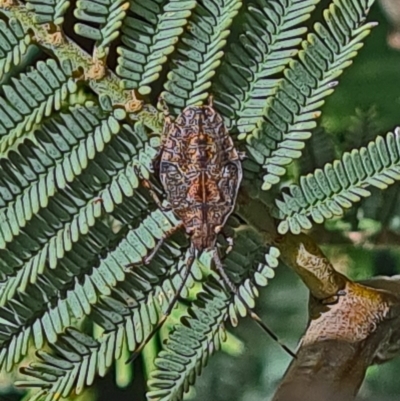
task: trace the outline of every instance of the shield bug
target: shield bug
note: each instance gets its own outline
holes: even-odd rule
[[[190,236],[193,248],[198,252],[215,248],[216,237],[223,227],[227,219],[234,209],[237,195],[242,178],[242,168],[239,155],[219,113],[212,106],[212,97],[207,106],[187,106],[174,122],[167,118],[165,130],[165,137],[160,158],[160,180],[172,209],[181,220],[186,231]]]
[[[196,257],[200,257],[203,251],[212,251],[216,268],[229,289],[246,305],[235,286],[225,272],[216,247],[217,236],[221,231],[234,208],[242,177],[241,159],[245,156],[237,151],[220,114],[214,109],[211,95],[207,105],[186,107],[178,117],[173,121],[163,100],[165,120],[159,157],[159,177],[171,209],[179,218],[182,223],[169,232],[161,239],[144,263],[149,263],[167,237],[182,226],[190,238],[190,255],[186,264],[186,271],[181,284],[163,317],[153,331],[158,329],[170,313],[190,273],[190,269]],[[279,342],[276,337],[254,312],[247,308],[249,315],[270,335]],[[149,181],[142,179],[143,185],[147,187],[159,207],[164,209]],[[294,354],[281,344],[292,356]]]
[[[237,151],[220,114],[213,107],[211,95],[207,106],[187,106],[174,122],[164,104],[165,121],[162,137],[162,143],[157,162],[160,180],[166,195],[169,206],[181,221],[181,225],[170,231],[157,245],[151,254],[143,262],[148,263],[162,245],[163,240],[179,228],[184,227],[191,240],[191,253],[199,257],[204,250],[215,250],[216,239],[225,224],[227,219],[234,209],[238,191],[242,178],[242,172],[241,159],[243,155]],[[148,180],[142,179],[142,184],[147,187],[159,207],[165,209]]]
[[[165,120],[158,163],[159,177],[171,209],[179,218],[182,223],[166,235],[157,245],[151,254],[143,262],[148,263],[158,250],[165,239],[177,229],[184,227],[191,240],[190,252],[192,256],[188,261],[188,265],[193,263],[194,257],[199,257],[204,250],[214,250],[214,258],[219,257],[215,247],[217,236],[224,226],[229,216],[233,211],[242,177],[241,159],[243,155],[237,151],[220,114],[215,110],[210,95],[208,104],[203,106],[188,106],[173,122],[164,103]],[[157,204],[162,208],[161,202],[153,190],[149,181],[142,179],[143,185],[147,187]]]

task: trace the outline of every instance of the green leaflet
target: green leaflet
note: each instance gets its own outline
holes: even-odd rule
[[[4,155],[10,150],[15,148],[15,144],[33,130],[45,117],[49,117],[53,112],[61,109],[63,101],[66,99],[69,93],[73,93],[78,89],[74,78],[68,78],[72,74],[71,63],[67,60],[63,62],[61,68],[54,60],[50,59],[47,62],[39,61],[34,69],[25,74],[21,74],[19,79],[12,78],[12,85],[3,85],[5,96],[0,98],[0,152]]]
[[[264,176],[263,189],[267,190],[280,181],[280,177],[284,175],[287,166],[291,161],[300,157],[304,146],[304,141],[311,136],[310,130],[315,127],[315,120],[321,113],[317,110],[322,106],[324,98],[332,93],[336,78],[341,75],[342,71],[351,64],[350,60],[356,56],[357,52],[362,46],[362,41],[369,33],[374,24],[365,22],[365,17],[373,1],[355,0],[355,6],[346,1],[337,1],[324,13],[325,25],[319,23],[315,24],[315,31],[309,34],[304,42],[296,60],[291,61],[289,65],[284,71],[284,78],[276,89],[275,95],[270,97],[264,111],[264,119],[259,123],[253,133],[247,137],[248,146],[253,148],[252,153],[256,152],[259,160],[264,159],[264,167],[268,173]],[[273,167],[280,167],[279,171]]]
[[[61,25],[64,21],[64,15],[68,9],[70,5],[70,0],[27,0],[26,8],[29,10],[34,12],[34,17],[36,22],[40,24],[48,23],[52,23],[55,25]]]
[[[173,107],[175,113],[188,105],[201,104],[207,96],[211,86],[211,80],[221,62],[229,33],[229,28],[242,5],[240,0],[209,0],[197,4],[190,20],[190,28],[182,35],[182,39],[177,48],[177,54],[170,62],[171,70],[168,74],[168,78],[164,86],[163,98]]]
[[[367,146],[344,153],[341,159],[325,165],[323,169],[317,169],[311,174],[300,177],[300,186],[292,185],[289,189],[290,193],[283,193],[283,200],[276,201],[282,221],[277,229],[283,234],[290,230],[295,234],[300,233],[301,229],[311,229],[311,218],[315,223],[320,223],[334,216],[340,216],[344,214],[344,210],[350,208],[355,202],[359,202],[363,198],[371,195],[367,188],[369,186],[385,189],[400,179],[400,129],[397,127],[394,134],[390,132],[383,138],[379,136]]]
[[[227,316],[227,306],[229,298],[218,286],[213,287],[209,283],[203,290],[195,304],[191,309],[191,317],[184,317],[185,324],[177,326],[176,330],[171,334],[164,350],[160,352],[155,362],[157,370],[152,373],[148,383],[150,388],[147,396],[147,400],[181,400],[184,392],[188,390],[190,384],[194,383],[195,375],[201,373],[202,369],[207,363],[211,355],[220,348],[220,344],[224,337],[222,325]]]
[[[170,286],[177,287],[179,282],[173,284],[168,278],[161,287],[156,286],[146,297],[141,291],[137,291],[132,283],[121,282],[113,290],[114,294],[97,304],[89,316],[106,330],[105,334],[97,341],[75,330],[68,330],[67,334],[61,336],[53,346],[54,356],[41,351],[40,357],[44,364],[23,371],[36,380],[19,383],[24,386],[42,386],[49,400],[57,393],[67,396],[76,385],[78,395],[85,386],[91,384],[96,374],[103,376],[114,359],[121,357],[122,341],[126,341],[130,351],[134,351],[150,335],[152,327],[157,321],[159,315],[157,311],[161,293],[168,295]],[[178,399],[193,378],[193,373],[200,373],[209,356],[219,349],[223,336],[221,332],[221,324],[229,317],[234,318],[237,301],[229,301],[229,297],[215,280],[204,286],[204,291],[191,309],[191,318],[185,318],[186,324],[177,328],[171,336],[166,349],[159,356],[156,362],[158,369],[152,376],[149,382],[150,387],[149,400],[160,395],[159,387],[167,376],[172,378],[168,391],[161,390],[170,400]],[[258,276],[258,281],[263,276],[262,285],[266,285],[268,278],[274,277],[272,268],[277,267],[279,252],[276,248],[271,248],[265,257],[266,262],[259,264],[255,272]],[[247,280],[240,287],[240,294],[247,294],[246,302],[259,295],[252,283]],[[254,233],[242,246],[248,250],[248,245],[254,243],[250,250],[256,250]],[[48,370],[55,367],[60,369],[55,376],[47,376]],[[141,320],[141,327],[136,324],[138,313]],[[175,269],[171,273],[174,277],[178,276]],[[246,234],[242,232],[240,239],[245,238]],[[237,255],[228,258],[235,260]],[[182,364],[186,365],[188,369],[183,369]],[[70,387],[64,384],[71,381]],[[144,275],[140,268],[138,274]],[[130,280],[131,276],[127,274],[127,279]],[[139,326],[144,331],[138,331]]]
[[[20,22],[14,18],[10,18],[7,23],[2,20],[0,22],[0,80],[3,78],[4,74],[8,73],[12,68],[19,65],[22,61],[23,57],[26,53],[32,41],[32,36],[26,32]]]
[[[138,89],[139,93],[145,95],[151,92],[150,84],[158,79],[163,66],[174,51],[191,15],[191,11],[196,5],[196,1],[180,0],[161,1],[147,0],[139,0],[131,3],[130,10],[135,17],[129,17],[124,20],[122,27],[122,38],[123,45],[118,48],[119,53],[117,72],[122,79],[123,87],[129,89]]]
[[[54,42],[45,26],[36,23],[34,14],[28,11],[25,5],[22,3],[11,7],[1,8],[0,12],[11,18],[12,17],[20,20],[25,29],[29,31],[37,32],[41,47],[47,52],[53,55],[54,59],[60,60],[62,64],[66,63],[71,65],[69,74],[73,73],[78,78],[85,78],[79,75],[80,69],[84,68],[87,73],[94,67],[101,68],[102,62],[104,66],[104,59],[99,60],[88,54],[77,44],[66,37],[62,37],[62,41],[58,44]],[[84,82],[98,95],[104,95],[110,98],[114,106],[124,105],[133,99],[130,92],[121,90],[120,86],[121,80],[113,73],[109,73],[99,79],[90,78],[88,82]],[[132,113],[132,116],[144,122],[146,126],[157,131],[160,129],[159,124],[153,125],[154,113],[150,116],[146,112],[143,119],[141,110],[137,113]],[[150,104],[145,104],[144,109],[149,109]],[[38,81],[39,86],[44,82]],[[49,102],[52,100],[50,96]]]
[[[48,206],[50,198],[58,191],[66,188],[76,177],[81,175],[98,153],[103,151],[105,146],[121,129],[120,122],[125,116],[124,109],[117,109],[108,116],[101,112],[97,106],[87,102],[86,106],[72,107],[70,113],[61,113],[58,117],[44,123],[40,130],[35,133],[36,146],[30,142],[19,145],[18,152],[12,155],[11,159],[1,161],[3,169],[0,179],[0,220],[4,222],[3,233],[0,229],[0,249],[4,249],[7,242],[11,242],[37,213]],[[10,191],[11,186],[13,197]]]
[[[159,238],[177,222],[171,213],[164,214],[157,210],[151,213],[138,228],[130,231],[118,242],[117,246],[102,257],[98,254],[104,253],[109,244],[115,242],[116,238],[112,234],[110,228],[97,225],[93,230],[97,234],[97,238],[91,236],[89,244],[98,241],[94,248],[84,251],[85,242],[81,241],[79,253],[66,255],[59,263],[56,275],[51,271],[45,272],[36,285],[29,285],[19,299],[15,296],[0,309],[0,318],[4,320],[0,336],[2,353],[0,355],[0,367],[9,371],[27,352],[27,347],[15,347],[14,343],[23,342],[26,336],[33,335],[36,347],[40,349],[46,340],[50,343],[55,343],[60,333],[71,324],[71,318],[81,319],[87,315],[106,330],[110,330],[120,321],[120,317],[110,310],[111,301],[102,306],[100,299],[112,295],[112,299],[122,299],[131,307],[137,308],[138,304],[166,272],[166,267],[171,266],[181,253],[174,244],[165,244],[149,266],[143,266],[129,274],[123,267],[132,262],[138,263],[148,254]],[[59,291],[65,292],[66,297],[58,300],[56,307],[47,305],[46,299],[52,297]],[[152,242],[142,242],[144,229]],[[80,257],[86,253],[89,259],[85,266]],[[175,288],[178,284],[174,278],[171,283],[165,283],[171,288]],[[74,280],[74,275],[83,274],[82,280]],[[91,268],[97,258],[99,265]],[[155,295],[161,290],[156,288]],[[72,285],[72,289],[64,290]]]
[[[22,291],[31,283],[35,283],[38,277],[45,271],[45,267],[55,268],[59,269],[58,262],[63,259],[66,253],[76,245],[82,247],[81,237],[87,234],[92,235],[90,228],[103,218],[104,212],[109,213],[115,211],[116,205],[120,205],[124,199],[131,196],[136,192],[131,206],[132,210],[128,215],[130,219],[119,210],[116,217],[121,221],[131,222],[133,217],[147,208],[148,202],[139,192],[134,191],[140,184],[133,167],[138,164],[143,175],[149,175],[148,171],[151,167],[151,158],[155,151],[142,143],[143,139],[130,129],[124,128],[120,134],[113,140],[107,148],[89,163],[87,168],[90,173],[84,180],[74,176],[74,180],[70,181],[67,192],[50,188],[52,197],[41,211],[36,210],[36,217],[30,222],[24,221],[25,227],[20,232],[16,239],[24,245],[20,248],[6,248],[0,251],[2,263],[6,269],[8,260],[14,261],[14,270],[18,270],[2,289],[0,295],[0,304],[13,297],[18,288]],[[23,210],[41,206],[31,203],[30,189]],[[94,135],[104,132],[104,127],[108,127],[105,119],[105,125],[94,130]],[[3,233],[10,223],[5,220],[1,226]],[[87,202],[80,200],[83,188],[87,198]],[[105,176],[100,166],[110,172],[110,176]],[[64,218],[62,227],[55,214]],[[38,153],[42,161],[46,161],[42,153]],[[69,127],[74,127],[72,118],[69,122]],[[116,152],[120,153],[119,158],[115,158]],[[53,184],[53,179],[45,181]],[[80,161],[87,163],[81,156]],[[83,148],[87,149],[84,141]],[[146,153],[151,156],[145,158]]]
[[[90,24],[79,23],[75,24],[74,29],[77,34],[96,41],[96,57],[101,59],[107,56],[109,46],[119,35],[122,22],[126,16],[126,12],[129,7],[129,2],[126,0],[108,0],[104,1],[88,0],[77,0],[74,12],[75,16],[78,20],[90,23]]]
[[[148,177],[155,151],[147,143],[148,139],[141,123],[137,123],[134,131],[126,125],[105,149],[94,158],[85,153],[73,151],[76,159],[70,164],[78,168],[76,175],[83,169],[77,162],[82,162],[91,173],[80,179],[76,177],[69,183],[68,192],[57,190],[46,207],[32,219],[31,229],[26,225],[18,237],[19,241],[23,240],[20,247],[14,247],[4,250],[0,259],[5,266],[10,259],[19,265],[26,261],[14,277],[10,277],[1,293],[1,302],[4,306],[0,311],[1,316],[15,301],[17,289],[24,290],[23,304],[29,303],[30,314],[24,318],[16,313],[20,323],[15,325],[7,320],[13,328],[4,332],[3,340],[9,339],[21,341],[26,332],[24,328],[34,314],[42,313],[46,300],[54,296],[72,283],[75,276],[89,269],[102,251],[108,247],[115,240],[110,228],[105,226],[101,221],[104,212],[113,213],[125,226],[132,223],[149,207],[148,200],[137,190],[132,198],[132,194],[139,181],[132,166],[137,165],[143,175]],[[88,135],[99,122],[95,113],[91,113],[89,109],[78,108],[74,115],[65,114],[58,122],[74,132],[67,135],[68,130],[63,128],[64,138],[51,142],[48,136],[37,135],[43,141],[43,147],[57,160],[62,152],[69,151],[68,144],[73,147],[79,138],[90,141],[82,147],[91,154],[97,144],[102,151],[105,144],[93,138],[97,135],[104,139],[111,134],[107,118],[104,125],[94,129],[94,136]],[[91,303],[96,302],[96,291],[105,294],[109,294],[109,288],[122,278],[120,274],[115,278],[105,269],[103,278],[101,269],[84,283],[85,293],[92,294],[90,303],[80,307],[80,300],[83,300],[81,284],[76,287],[77,293],[68,291],[68,301],[61,301],[53,311],[55,316],[62,313],[62,325],[49,324],[43,329],[39,319],[35,325],[35,341],[39,348],[45,335],[49,341],[55,341],[57,333],[70,324],[68,308],[80,317],[89,312]],[[32,152],[25,155],[35,168],[32,172],[36,174],[51,166],[50,158],[43,153],[37,153],[38,159],[33,160],[34,148],[30,148]],[[150,238],[160,239],[160,229],[172,228],[165,218],[161,216],[161,223],[149,224],[150,232],[154,232]],[[4,362],[9,370],[20,358],[22,349],[11,349]],[[21,157],[13,160],[18,168],[22,168],[24,164]],[[134,259],[135,248],[128,246],[127,250]],[[148,247],[155,246],[156,240],[152,239]],[[122,261],[118,255],[119,263],[129,263],[134,260]],[[27,173],[29,164],[25,163],[23,171]],[[48,266],[57,267],[55,275]],[[92,192],[85,203],[83,199],[88,197],[89,187]],[[144,248],[137,239],[136,247]],[[33,179],[35,175],[25,174],[27,178]],[[2,232],[9,224],[2,224]],[[109,171],[109,176],[105,175],[103,171]],[[144,237],[142,231],[137,238]],[[60,217],[64,226],[60,227]],[[128,203],[126,197],[131,197]],[[158,225],[158,231],[153,228]],[[60,328],[52,330],[53,326]],[[125,197],[125,203],[121,204]]]
[[[223,64],[217,73],[213,86],[213,91],[216,96],[216,103],[221,112],[229,119],[230,125],[239,131],[239,138],[243,138],[254,129],[263,116],[267,98],[274,95],[279,79],[274,77],[285,67],[297,52],[296,47],[300,43],[302,35],[306,32],[306,28],[297,26],[308,19],[319,0],[277,0],[273,1],[259,0],[255,2],[247,4],[245,10],[241,11],[242,22],[237,40],[230,45],[225,55]]]
[[[96,375],[104,376],[114,360],[120,358],[123,343],[127,342],[128,348],[132,353],[150,334],[153,326],[158,321],[160,304],[161,299],[163,303],[170,302],[165,297],[172,288],[176,288],[175,280],[179,275],[175,268],[171,268],[169,277],[162,283],[152,286],[147,280],[147,288],[143,290],[137,290],[138,286],[144,286],[145,280],[136,274],[127,274],[125,282],[121,282],[114,290],[113,297],[105,298],[97,303],[90,316],[95,321],[107,331],[96,341],[88,336],[73,329],[68,329],[66,334],[61,335],[53,346],[53,356],[45,352],[40,352],[40,357],[44,364],[24,371],[24,373],[38,380],[19,383],[23,386],[42,386],[48,399],[52,399],[57,393],[67,397],[75,386],[78,395],[85,387],[92,384]],[[56,377],[47,375],[50,366],[59,368]],[[159,273],[165,274],[165,267]],[[154,272],[151,279],[155,283]],[[149,271],[154,271],[155,264]],[[188,286],[193,283],[189,279]]]
[[[183,394],[194,383],[196,375],[200,375],[210,356],[218,350],[224,338],[223,322],[229,318],[233,324],[237,325],[237,315],[245,316],[247,312],[240,300],[236,297],[230,297],[224,292],[216,281],[210,281],[202,287],[204,292],[199,294],[198,299],[190,309],[190,314],[182,319],[182,324],[177,326],[168,339],[165,347],[159,354],[155,362],[157,369],[152,373],[148,382],[149,390],[146,397],[150,401],[173,401],[182,399]],[[260,264],[255,272],[252,272],[259,285],[265,286],[270,278],[275,275],[271,268],[278,266],[277,258],[280,252],[275,248],[271,248],[266,256],[266,264]],[[238,288],[242,298],[250,308],[254,308],[254,300],[259,294],[251,280],[247,278]]]

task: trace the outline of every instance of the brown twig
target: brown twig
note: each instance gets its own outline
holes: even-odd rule
[[[296,360],[293,361],[275,395],[273,401],[329,401],[344,400],[349,401],[354,399],[364,378],[366,370],[371,364],[383,362],[394,357],[400,349],[400,301],[399,292],[400,284],[398,278],[366,281],[362,284],[354,282],[336,271],[314,241],[305,235],[287,235],[275,241],[281,250],[283,260],[299,275],[310,291],[309,322],[306,332],[301,341]]]

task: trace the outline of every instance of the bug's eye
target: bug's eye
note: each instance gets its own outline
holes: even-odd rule
[[[186,110],[185,110],[184,114],[185,118],[181,118],[184,120],[186,119],[190,119],[194,118],[195,114],[194,110],[190,108]]]

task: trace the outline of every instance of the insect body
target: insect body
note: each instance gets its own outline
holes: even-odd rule
[[[164,240],[177,229],[183,226],[191,238],[190,255],[186,264],[186,271],[181,284],[160,321],[154,328],[153,332],[157,331],[171,311],[190,273],[190,269],[196,256],[199,257],[204,250],[214,250],[213,259],[224,280],[233,292],[237,291],[224,271],[216,247],[216,238],[234,208],[237,195],[242,178],[242,169],[239,154],[236,150],[221,117],[212,106],[212,96],[206,106],[187,106],[173,123],[165,105],[164,109],[165,119],[159,165],[160,179],[171,208],[181,220],[182,224],[169,231],[159,242],[143,263],[149,263],[161,246]],[[157,204],[162,208],[161,202],[153,190],[149,181],[142,180]],[[133,360],[145,344],[134,353]]]
[[[209,250],[215,247],[216,237],[223,227],[227,219],[234,209],[237,195],[242,176],[242,168],[238,153],[228,133],[221,116],[214,110],[211,103],[206,106],[188,106],[178,117],[174,122],[168,121],[165,127],[165,138],[161,155],[160,168],[160,178],[170,204],[173,210],[181,220],[186,231],[190,235],[193,247],[200,253],[204,250]]]
[[[223,280],[231,292],[241,299],[240,294],[225,272],[216,248],[216,242],[217,234],[221,231],[229,216],[233,212],[242,176],[241,155],[237,152],[221,117],[212,106],[212,96],[206,106],[187,106],[173,123],[165,107],[165,122],[160,155],[160,179],[171,207],[183,223],[171,230],[159,242],[144,262],[148,263],[155,255],[165,239],[177,229],[183,226],[191,238],[190,255],[186,264],[186,271],[181,283],[163,316],[153,329],[154,333],[164,322],[174,306],[184,286],[195,258],[200,256],[203,251],[213,251],[213,258],[215,266]],[[277,338],[261,320],[256,314],[246,307],[250,316],[269,334],[279,342]],[[161,202],[148,181],[142,180],[144,185],[148,188],[156,203],[162,208]],[[133,358],[138,354],[145,344],[135,352]],[[287,347],[281,344],[288,353],[293,354]]]

